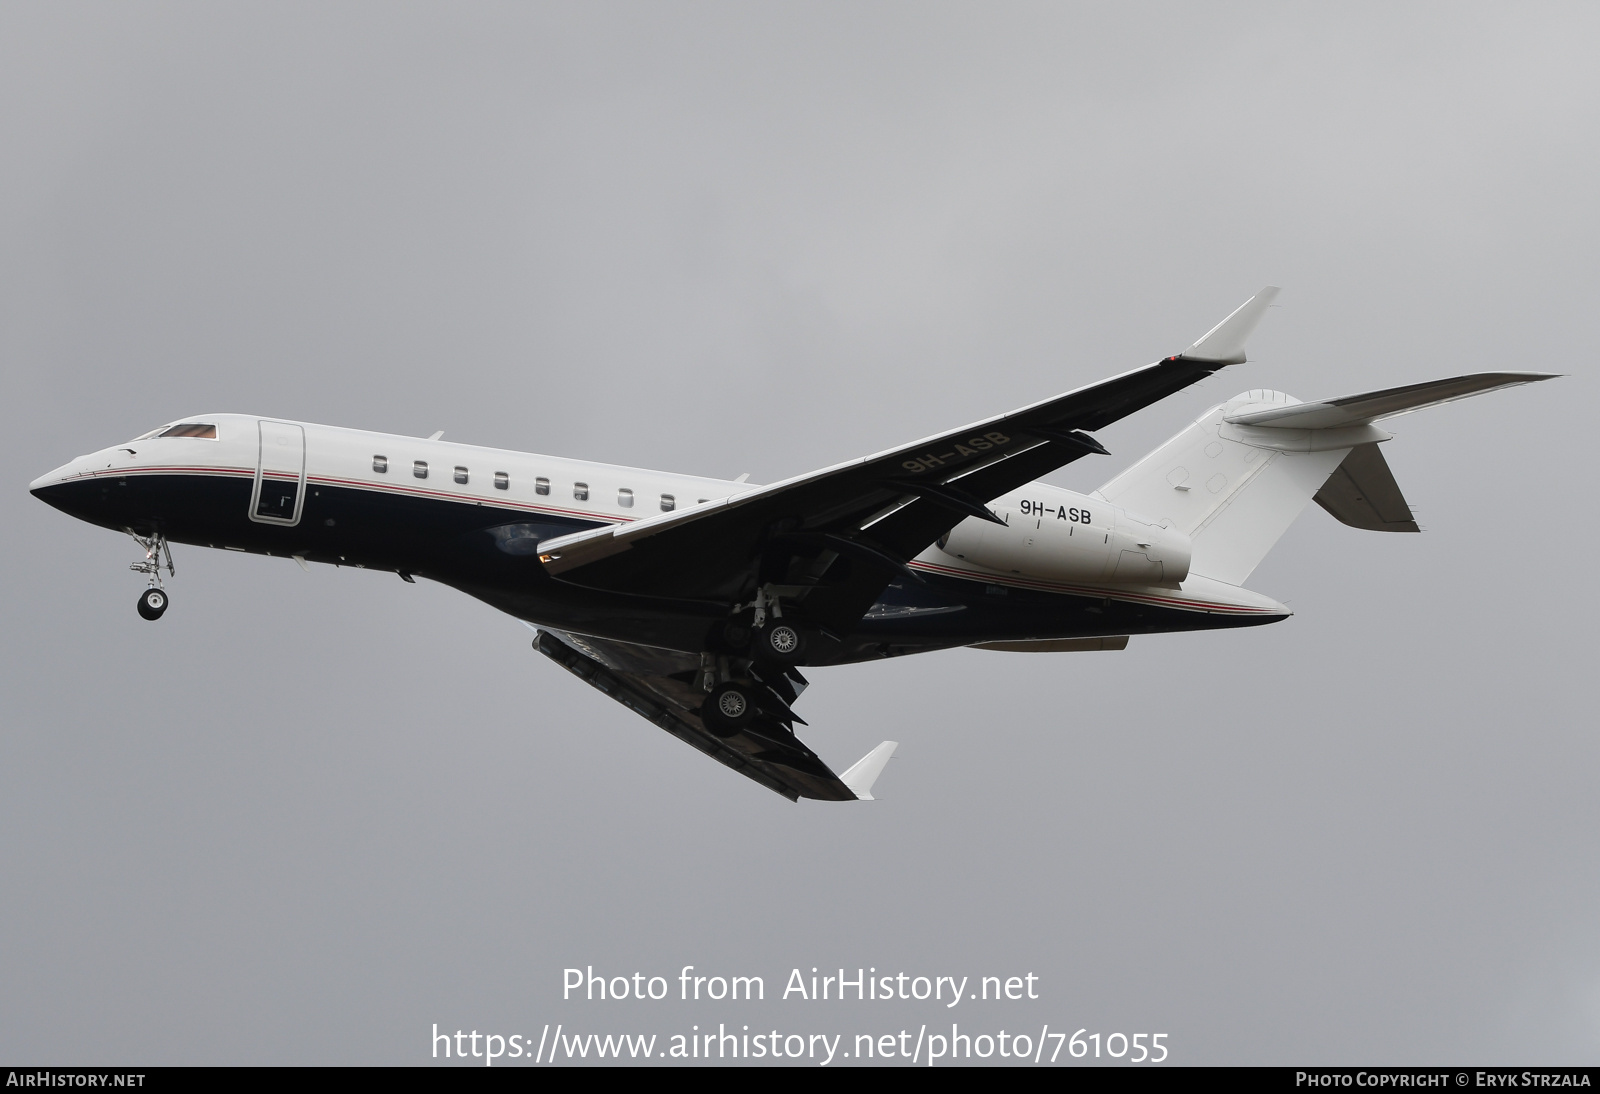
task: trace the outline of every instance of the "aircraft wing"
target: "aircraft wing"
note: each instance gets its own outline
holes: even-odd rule
[[[534,647],[596,688],[661,728],[736,771],[791,800],[805,798],[839,801],[870,799],[871,781],[883,765],[880,760],[863,781],[852,780],[859,795],[795,736],[791,723],[799,720],[789,708],[807,684],[793,668],[781,674],[769,669],[761,682],[771,696],[762,714],[749,726],[726,738],[712,734],[697,713],[706,695],[694,685],[699,665],[697,657],[644,646],[540,629]],[[861,761],[865,764],[877,756],[882,746]]]
[[[547,572],[565,582],[608,591],[730,604],[748,599],[759,585],[771,583],[806,590],[796,595],[808,616],[821,627],[843,633],[898,574],[917,580],[904,564],[968,515],[994,519],[984,503],[1089,453],[1106,451],[1082,430],[1097,430],[1244,358],[1243,345],[1278,291],[1268,286],[1182,354],[971,425],[694,508],[623,525],[603,527],[540,543],[539,552]]]

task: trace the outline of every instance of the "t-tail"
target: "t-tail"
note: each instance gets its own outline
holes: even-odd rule
[[[1253,389],[1208,410],[1197,421],[1094,492],[1097,497],[1164,523],[1192,539],[1190,573],[1240,586],[1312,499],[1343,523],[1368,530],[1408,532],[1420,531],[1378,445],[1393,437],[1375,424],[1394,416],[1494,390],[1554,378],[1555,373],[1495,372],[1474,374],[1307,403],[1275,390]]]

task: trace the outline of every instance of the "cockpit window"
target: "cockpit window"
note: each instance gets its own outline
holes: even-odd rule
[[[160,432],[158,437],[179,437],[217,439],[217,430],[215,424],[185,423],[172,426]]]

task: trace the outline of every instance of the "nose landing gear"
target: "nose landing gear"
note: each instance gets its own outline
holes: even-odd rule
[[[169,605],[169,597],[162,586],[161,571],[164,566],[169,576],[176,576],[170,552],[170,548],[164,535],[157,531],[149,537],[142,537],[130,529],[129,534],[146,551],[143,561],[129,565],[134,572],[149,575],[148,588],[140,595],[137,606],[138,613],[145,620],[153,621],[160,618]]]

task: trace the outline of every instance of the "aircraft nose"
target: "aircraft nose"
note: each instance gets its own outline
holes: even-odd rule
[[[56,508],[75,516],[79,515],[83,505],[83,482],[76,464],[72,463],[59,467],[32,481],[29,485],[29,492],[35,497]]]
[[[29,485],[29,490],[34,496],[42,499],[46,498],[48,489],[52,486],[57,485],[70,476],[70,465],[64,465],[32,481]]]

